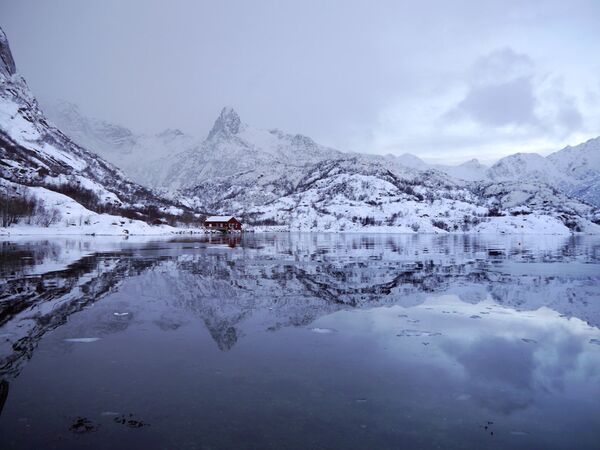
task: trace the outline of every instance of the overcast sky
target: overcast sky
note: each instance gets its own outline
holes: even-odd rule
[[[517,151],[547,152],[600,135],[600,1],[353,1],[349,0],[327,1],[230,1],[21,0],[0,2],[0,25],[7,33],[19,71],[27,79],[35,94],[42,99],[64,99],[77,103],[86,114],[122,124],[140,132],[154,132],[173,127],[202,138],[207,133],[223,105],[234,106],[246,123],[263,128],[276,128],[313,137],[316,141],[344,150],[378,153],[411,153],[433,161],[460,162],[475,157],[487,162]]]

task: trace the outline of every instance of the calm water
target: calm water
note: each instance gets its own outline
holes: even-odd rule
[[[514,237],[281,234],[173,241],[119,241],[101,238],[0,241],[0,449],[92,448],[207,449],[342,449],[453,448],[600,449],[600,240],[588,237]]]

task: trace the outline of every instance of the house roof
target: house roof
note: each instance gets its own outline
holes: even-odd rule
[[[206,218],[205,222],[227,222],[235,218],[232,216],[211,216],[207,218]]]

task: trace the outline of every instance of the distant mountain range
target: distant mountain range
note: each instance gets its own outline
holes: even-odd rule
[[[430,165],[412,155],[386,156],[343,152],[320,145],[303,135],[254,128],[246,124],[232,108],[224,108],[205,139],[198,140],[177,130],[167,130],[155,135],[138,135],[124,127],[83,116],[75,106],[64,102],[44,108],[51,122],[41,110],[23,78],[18,75],[4,33],[0,33],[0,191],[11,193],[15,187],[53,189],[82,203],[81,189],[73,194],[72,185],[94,192],[101,212],[108,208],[110,212],[156,222],[156,212],[178,216],[185,212],[198,211],[239,215],[249,226],[275,225],[287,230],[344,231],[368,229],[390,232],[432,232],[541,233],[600,232],[598,140],[567,148],[547,157],[519,154],[504,158],[489,169],[474,160],[458,166]]]
[[[368,154],[346,153],[318,144],[306,136],[289,134],[276,129],[264,130],[254,128],[243,122],[233,108],[223,108],[206,138],[200,142],[180,132],[165,142],[165,132],[155,136],[137,136],[127,129],[82,116],[74,105],[63,103],[48,109],[59,126],[106,158],[119,165],[140,183],[159,188],[189,205],[217,212],[238,214],[254,224],[280,225],[299,230],[349,230],[367,227],[411,232],[415,230],[431,232],[468,230],[513,232],[519,230],[554,232],[561,228],[547,221],[548,214],[570,228],[591,230],[590,226],[578,225],[567,216],[582,215],[596,221],[594,208],[577,202],[575,197],[596,207],[600,201],[597,190],[600,165],[596,157],[598,140],[567,148],[546,158],[536,154],[517,154],[502,159],[490,168],[474,160],[455,166],[429,164],[412,154],[379,156]],[[490,210],[498,211],[498,218],[489,219]]]
[[[121,168],[135,180],[145,185],[173,189],[195,186],[209,180],[237,174],[271,163],[298,166],[353,155],[319,145],[306,136],[287,134],[279,130],[259,130],[244,124],[233,108],[224,108],[204,141],[200,141],[178,130],[167,130],[155,135],[136,135],[127,128],[83,115],[75,104],[62,101],[49,104],[45,112],[68,135],[83,146],[92,150]],[[546,157],[533,153],[518,153],[503,158],[490,167],[474,159],[458,165],[431,164],[410,153],[399,155],[387,155],[382,157],[394,164],[419,170],[436,170],[462,181],[534,181],[548,184],[569,195],[600,207],[600,137],[575,146],[569,146]]]

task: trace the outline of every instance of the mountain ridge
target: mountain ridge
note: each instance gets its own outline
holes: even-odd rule
[[[577,224],[572,215],[584,214],[594,220],[593,208],[578,206],[566,196],[545,187],[551,180],[541,177],[532,179],[533,184],[520,185],[522,165],[515,164],[513,160],[538,160],[551,167],[552,163],[540,155],[513,155],[488,168],[475,159],[456,166],[429,164],[410,154],[386,156],[344,152],[319,145],[307,136],[289,134],[276,129],[264,130],[248,126],[233,108],[225,107],[221,111],[206,138],[188,149],[156,160],[146,166],[146,176],[151,179],[151,185],[167,189],[172,197],[180,199],[191,207],[200,207],[213,212],[241,215],[249,224],[277,224],[301,230],[313,229],[344,230],[378,226],[382,229],[409,232],[416,230],[431,232],[478,230],[512,232],[538,229],[556,233],[564,225],[570,229],[591,230],[589,225]],[[536,214],[540,216],[554,215],[553,225],[513,218],[522,212]],[[408,202],[411,207],[403,211],[381,202],[383,197],[395,197],[394,203]],[[486,217],[499,206],[506,205],[503,219]],[[522,202],[505,201],[511,188],[520,194]],[[347,195],[338,203],[326,201],[326,197],[341,192]],[[492,199],[493,185],[498,187],[503,197]],[[422,204],[425,198],[440,203],[435,206]],[[489,220],[500,223],[499,227],[480,224]],[[544,201],[555,205],[554,209],[543,206]],[[424,209],[434,209],[433,214],[423,213]],[[538,191],[543,193],[543,201],[536,197]],[[405,215],[401,221],[397,215]],[[387,209],[382,216],[381,208]]]
[[[68,118],[68,113],[54,121],[72,137],[85,143],[95,151],[121,167],[137,181],[153,187],[175,190],[190,187],[190,175],[182,177],[175,173],[186,164],[175,162],[173,158],[197,160],[197,152],[206,153],[207,142],[215,142],[219,139],[241,139],[249,152],[255,152],[257,146],[267,151],[272,144],[253,128],[244,123],[233,107],[227,105],[220,112],[204,140],[194,138],[181,132],[175,135],[178,141],[171,143],[163,142],[139,135],[135,136],[130,130],[125,136],[133,136],[137,141],[129,146],[147,150],[145,156],[149,158],[141,170],[138,156],[142,150],[122,149],[118,142],[112,143],[107,139],[95,144],[89,136],[104,133],[99,124],[94,131],[86,122],[82,113],[75,108],[79,117]],[[513,181],[526,178],[534,178],[540,182],[554,184],[565,193],[600,207],[600,136],[577,145],[566,147],[546,156],[535,153],[517,153],[505,156],[489,167],[475,158],[456,165],[428,163],[414,154],[406,153],[399,155],[389,154],[381,156],[393,163],[420,170],[437,170],[455,178],[469,182],[476,181]],[[332,149],[327,153],[322,150],[327,147],[321,146],[308,137],[298,134],[291,134],[275,129],[264,130],[282,140],[287,139],[297,151],[312,150],[310,163],[316,160],[332,159],[354,154]],[[211,178],[231,175],[234,170],[222,170],[217,167],[213,173],[199,172]],[[122,129],[117,125],[93,119],[96,123],[104,124],[108,136],[111,129]],[[277,156],[292,163],[297,155],[283,152]],[[123,156],[118,156],[119,151],[131,153],[131,161],[127,162]],[[50,107],[50,116],[54,119],[58,116]],[[247,166],[240,168],[239,172],[245,172],[251,169]],[[207,164],[206,160],[199,159],[198,165]],[[74,129],[80,121],[84,123],[78,130]],[[173,184],[168,180],[177,179],[181,181]],[[154,136],[167,135],[166,130]],[[257,164],[266,162],[258,157]],[[177,166],[175,170],[170,169],[170,165]],[[255,135],[250,136],[252,130]]]

